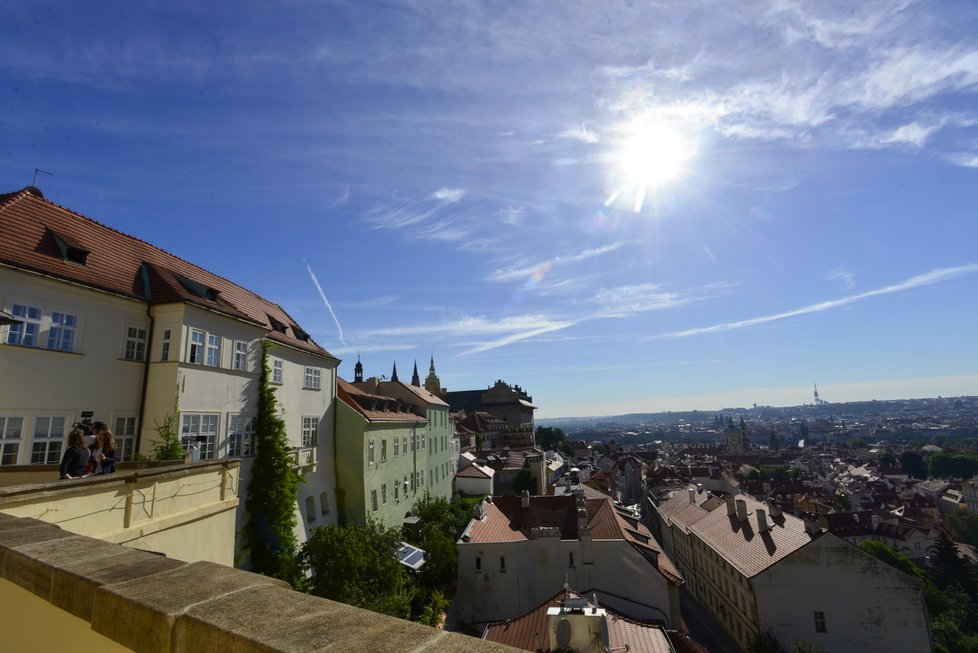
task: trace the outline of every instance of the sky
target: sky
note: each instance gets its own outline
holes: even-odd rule
[[[368,376],[397,374],[408,381],[415,360],[424,378],[431,355],[448,390],[479,389],[503,379],[530,392],[541,418],[812,402],[813,382],[827,401],[978,395],[978,3],[968,1],[509,2],[62,2],[6,0],[0,11],[0,193],[36,182],[50,200],[172,252],[277,302],[341,362],[338,374],[350,380],[358,354]]]

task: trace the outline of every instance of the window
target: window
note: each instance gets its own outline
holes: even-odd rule
[[[235,457],[251,456],[255,454],[254,445],[253,417],[247,415],[237,414],[229,414],[228,421],[228,456]]]
[[[501,555],[499,559],[500,563],[500,572],[505,572],[506,570],[506,564],[505,557]]]
[[[171,333],[171,329],[165,329],[163,332],[161,348],[161,354],[160,361],[168,361],[169,356]]]
[[[320,495],[321,514],[326,515],[330,513],[329,506],[328,493],[324,490]]]
[[[272,359],[272,382],[278,384],[283,384],[283,361],[280,359]]]
[[[321,386],[321,370],[318,368],[310,367],[306,367],[305,370],[304,387],[308,389],[314,389],[319,390]]]
[[[143,328],[132,326],[128,326],[127,331],[124,356],[125,360],[137,361],[141,361],[145,359],[147,336],[147,330]]]
[[[407,456],[408,452],[408,446],[407,435],[402,436],[402,447],[404,455]]]
[[[136,417],[132,416],[116,417],[113,435],[116,448],[116,458],[118,462],[131,461],[134,454],[136,427]]]
[[[393,454],[394,458],[400,457],[399,456],[399,438],[394,436],[393,441]]]
[[[383,463],[387,461],[387,442],[386,438],[382,439],[381,446],[381,462]]]
[[[475,559],[475,568],[478,573],[482,570],[482,565],[481,556],[476,556]]]
[[[218,414],[183,414],[181,424],[181,435],[184,441],[185,450],[192,442],[200,449],[200,459],[210,459],[214,458],[218,419]]]
[[[316,517],[315,502],[315,498],[310,496],[305,499],[305,504],[307,517],[307,521],[311,522],[315,521]]]
[[[304,416],[302,419],[302,447],[313,447],[317,445],[318,441],[318,429],[319,419],[314,416]]]
[[[36,417],[31,456],[31,464],[56,464],[60,461],[62,445],[65,439],[65,417],[48,417]]]
[[[10,311],[12,315],[20,320],[10,325],[7,336],[7,343],[26,346],[37,346],[37,338],[40,330],[41,316],[41,308],[14,303]]]
[[[190,339],[190,346],[188,356],[188,362],[195,364],[201,364],[203,361],[203,354],[205,338],[205,335],[203,331],[195,330],[191,330]]]
[[[235,341],[234,346],[234,352],[233,369],[243,371],[247,371],[247,351],[248,343],[244,341]]]
[[[574,554],[573,552],[569,552],[569,567],[574,567],[575,565]]]
[[[387,501],[387,485],[385,482],[383,485],[382,483],[381,494],[382,504],[386,505]]]
[[[827,633],[826,619],[823,611],[814,611],[815,631],[818,633]]]
[[[4,416],[0,416],[0,465],[10,465],[17,464],[20,444],[22,435],[23,417]]]
[[[207,338],[206,365],[216,367],[220,365],[220,351],[221,337],[210,333]]]
[[[378,505],[377,492],[375,489],[371,491],[371,505],[373,513],[378,511]]]
[[[399,496],[399,483],[395,482],[393,484],[393,497],[396,503],[397,500],[398,502]]]
[[[370,438],[368,442],[368,464],[373,466],[374,462],[374,448],[375,446],[374,439]]]
[[[51,323],[48,334],[48,339],[47,348],[49,349],[69,352],[73,351],[76,331],[78,323],[78,317],[72,314],[60,312],[53,312],[51,318]]]

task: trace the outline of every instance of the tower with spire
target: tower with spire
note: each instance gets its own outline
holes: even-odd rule
[[[393,365],[393,368],[391,377],[391,381],[394,382],[398,382],[399,380],[397,375],[396,362],[396,360]]]
[[[360,356],[358,352],[358,358],[354,370],[355,371],[354,380],[355,383],[363,383],[363,366],[360,360]]]
[[[430,361],[429,372],[425,380],[424,388],[433,394],[439,395],[443,392],[443,388],[441,386],[440,380],[435,371],[435,365],[432,354]]]
[[[421,384],[416,361],[415,359],[411,384],[416,387],[421,387]]]

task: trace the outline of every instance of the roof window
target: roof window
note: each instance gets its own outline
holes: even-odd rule
[[[287,334],[287,325],[281,322],[270,315],[266,314],[269,320],[272,330],[279,332],[283,334]]]
[[[85,265],[89,251],[81,246],[78,242],[70,238],[49,230],[59,250],[63,260],[83,265]]]
[[[294,323],[291,327],[294,334],[296,338],[302,341],[307,342],[309,341],[309,335],[297,326]]]
[[[212,301],[216,301],[218,296],[218,291],[204,284],[197,282],[178,274],[173,274],[178,282],[189,292],[199,297]]]

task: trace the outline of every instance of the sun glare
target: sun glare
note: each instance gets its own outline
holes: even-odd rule
[[[607,204],[617,203],[624,198],[630,198],[631,209],[639,212],[647,194],[680,179],[686,174],[688,165],[696,152],[696,143],[693,137],[678,124],[639,118],[624,128],[619,146],[612,159],[615,170],[615,190],[611,193]]]

